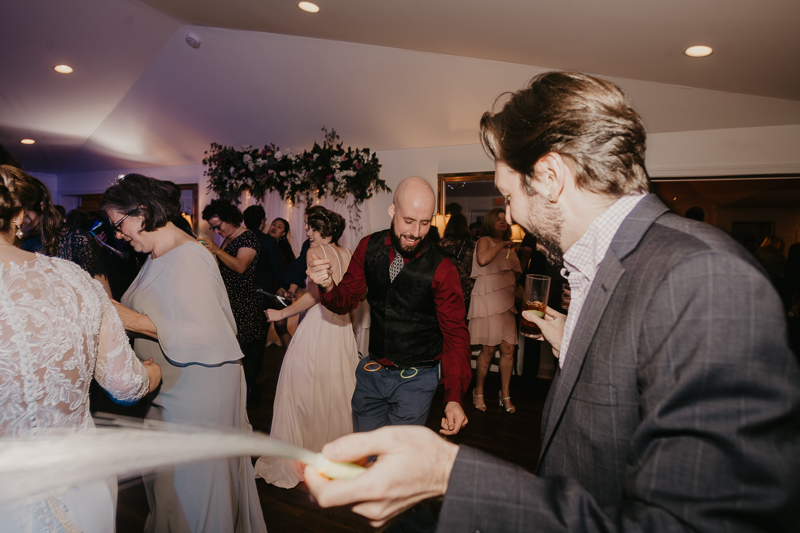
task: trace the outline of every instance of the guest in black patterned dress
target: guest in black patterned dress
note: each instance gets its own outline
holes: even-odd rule
[[[37,197],[34,208],[26,214],[26,225],[22,248],[27,251],[65,259],[77,264],[102,284],[108,295],[112,296],[107,276],[105,261],[100,246],[88,232],[78,227],[68,227],[63,224],[63,218],[53,204],[49,190],[43,183],[39,182],[36,187]]]
[[[266,346],[268,326],[262,307],[262,298],[256,291],[256,274],[258,262],[261,252],[261,245],[256,235],[242,226],[243,216],[240,210],[232,204],[223,200],[213,200],[202,212],[202,217],[224,240],[220,248],[211,239],[204,239],[200,241],[218,260],[221,275],[226,287],[231,307],[237,327],[237,339],[244,355],[243,364],[248,390],[248,405],[258,405],[261,396],[256,380]]]

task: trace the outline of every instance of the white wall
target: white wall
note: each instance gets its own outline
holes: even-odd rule
[[[55,203],[59,203],[56,201],[58,198],[58,176],[54,174],[38,173],[31,172],[31,175],[37,178],[43,182],[45,186],[47,186]]]
[[[117,179],[119,175],[136,172],[141,174],[171,181],[177,184],[199,184],[200,205],[204,205],[206,183],[206,178],[202,175],[206,167],[201,164],[124,169],[80,173],[62,174],[58,176],[58,196],[93,194],[100,194]]]
[[[800,125],[654,134],[650,136],[647,163],[651,175],[655,177],[800,173]],[[494,166],[479,144],[381,151],[376,153],[382,165],[381,178],[394,190],[403,178],[417,176],[427,180],[436,191],[438,174],[447,173],[491,171]],[[119,174],[134,172],[170,180],[180,184],[197,183],[199,187],[199,204],[201,208],[208,202],[207,183],[203,173],[205,167],[201,164],[194,164],[59,175],[51,190],[60,203],[66,206],[71,195],[102,193]],[[388,208],[391,203],[391,194],[379,194],[364,204],[364,235],[389,226]],[[295,232],[295,239],[302,242],[302,232]]]
[[[654,134],[648,139],[647,166],[652,177],[681,177],[727,175],[800,173],[800,125],[729,129]]]

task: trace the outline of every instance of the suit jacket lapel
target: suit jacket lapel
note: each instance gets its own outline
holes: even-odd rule
[[[549,444],[558,421],[562,415],[577,380],[589,347],[600,322],[600,320],[618,282],[625,270],[609,249],[588,294],[573,334],[565,361],[548,404],[548,410],[544,415],[544,432],[542,442],[543,454]]]
[[[633,251],[656,218],[669,209],[658,198],[651,194],[642,199],[619,228],[600,266],[575,327],[564,365],[554,381],[543,417],[542,458],[546,452],[579,376],[586,356],[601,319],[618,283],[625,271],[620,261]]]

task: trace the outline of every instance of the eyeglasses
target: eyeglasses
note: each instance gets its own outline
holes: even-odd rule
[[[221,231],[221,224],[223,223],[220,223],[220,224],[216,226],[210,225],[209,226],[212,231]]]
[[[131,215],[127,214],[122,217],[118,222],[113,224],[113,226],[115,233],[118,233],[123,234],[121,227],[122,223]]]

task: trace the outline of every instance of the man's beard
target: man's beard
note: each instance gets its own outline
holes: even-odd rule
[[[424,244],[425,245],[428,241],[428,235],[416,241],[414,245],[409,248],[402,243],[401,237],[409,238],[410,239],[415,237],[410,234],[397,235],[393,221],[392,221],[390,229],[390,236],[391,242],[395,249],[399,252],[402,257],[409,259],[414,258]]]
[[[529,203],[529,213],[526,213],[526,217],[514,218],[518,220],[525,218],[523,225],[527,231],[537,238],[537,249],[543,252],[548,262],[554,265],[559,265],[563,263],[563,252],[560,244],[563,219],[559,211],[554,206],[537,195],[536,197],[531,197]],[[537,196],[542,202],[536,202]]]
[[[559,265],[563,264],[563,253],[557,240],[557,236],[550,233],[543,235],[536,232],[532,232],[537,239],[537,246],[544,254],[549,263],[555,265]],[[560,230],[560,227],[555,229]]]

